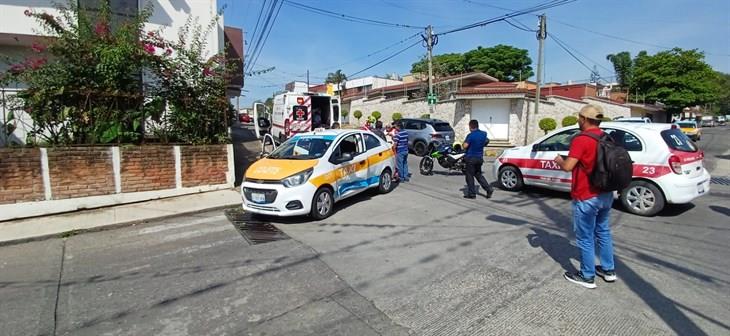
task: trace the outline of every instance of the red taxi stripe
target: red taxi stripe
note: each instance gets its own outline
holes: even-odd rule
[[[533,169],[553,171],[562,169],[552,160],[529,159],[517,158],[499,158],[500,162],[504,164],[512,164],[523,169]],[[633,177],[657,178],[672,173],[671,168],[667,165],[653,165],[633,164]],[[536,175],[523,175],[523,178],[537,179],[542,180],[554,180],[562,182],[570,182],[572,179],[560,179],[551,177]]]

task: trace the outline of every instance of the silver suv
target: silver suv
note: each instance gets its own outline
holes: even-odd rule
[[[408,131],[409,139],[409,148],[418,156],[423,156],[428,154],[430,146],[437,146],[446,143],[450,145],[454,143],[455,132],[449,123],[445,121],[434,119],[402,119],[403,128]]]

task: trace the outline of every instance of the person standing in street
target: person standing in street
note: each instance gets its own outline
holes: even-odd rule
[[[375,128],[370,130],[372,132],[383,140],[387,140],[386,136],[383,129],[383,123],[379,120],[375,122]]]
[[[493,189],[484,176],[482,170],[483,162],[484,148],[488,142],[487,132],[479,130],[479,124],[477,120],[471,120],[469,123],[470,132],[466,138],[463,147],[466,151],[464,159],[466,164],[466,172],[465,176],[467,185],[467,189],[464,197],[468,199],[476,199],[477,190],[474,182],[475,178],[479,184],[487,193],[486,197],[491,198],[493,193]]]
[[[397,132],[394,137],[394,144],[393,144],[396,154],[398,173],[402,182],[409,182],[410,175],[408,169],[408,156],[409,152],[408,141],[408,131],[402,128],[402,122],[398,121],[395,124],[395,128]]]
[[[571,143],[567,159],[559,155],[554,160],[563,170],[572,172],[572,180],[571,193],[573,212],[573,227],[581,257],[580,271],[576,273],[566,272],[563,277],[569,281],[587,288],[597,288],[594,279],[597,274],[607,282],[613,282],[617,279],[614,266],[613,245],[612,236],[609,224],[609,215],[613,202],[613,191],[604,192],[590,183],[590,177],[596,163],[597,157],[598,141],[590,136],[580,134],[588,132],[600,137],[603,133],[599,126],[604,113],[600,106],[588,105],[580,109],[578,124],[582,133],[577,135]],[[595,266],[596,251],[601,265]]]

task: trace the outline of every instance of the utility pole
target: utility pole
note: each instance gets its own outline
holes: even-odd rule
[[[539,111],[539,103],[540,99],[543,70],[543,61],[544,41],[547,35],[546,26],[546,18],[545,14],[539,15],[539,25],[537,35],[537,39],[539,43],[538,55],[537,78],[536,84],[535,105],[534,113],[536,117]],[[528,143],[528,138],[530,126],[529,121],[529,111],[527,111],[526,116],[526,120],[525,145],[529,144]]]
[[[426,45],[427,50],[428,64],[428,95],[427,100],[429,107],[429,114],[432,115],[434,111],[434,106],[436,102],[435,97],[433,93],[433,75],[432,52],[433,46],[437,44],[437,37],[433,35],[432,25],[429,25],[426,29],[426,35],[422,36]]]
[[[309,75],[309,71],[307,68],[307,92],[309,92],[310,82]]]

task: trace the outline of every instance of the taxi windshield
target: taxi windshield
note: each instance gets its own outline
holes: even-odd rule
[[[696,128],[696,124],[693,122],[678,122],[677,124],[682,128]]]
[[[334,138],[322,136],[295,136],[282,144],[267,157],[271,159],[288,159],[301,160],[318,159],[323,156],[334,140]]]

